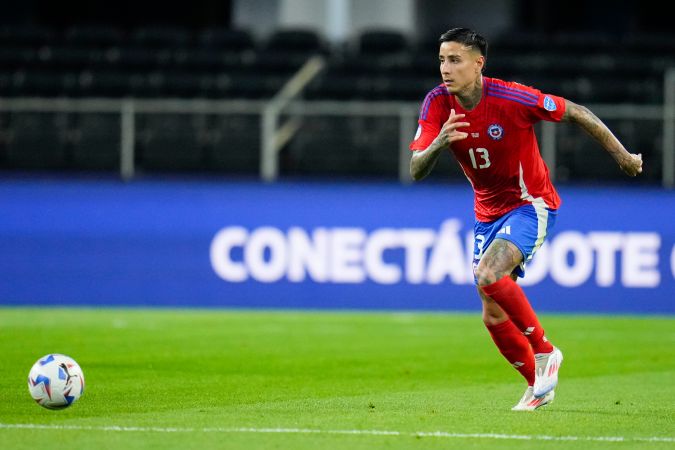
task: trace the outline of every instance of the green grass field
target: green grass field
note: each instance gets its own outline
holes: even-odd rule
[[[0,382],[0,449],[196,448],[369,449],[484,448],[507,449],[675,449],[675,318],[542,315],[542,321],[551,339],[566,353],[555,403],[531,414],[510,411],[525,389],[520,377],[496,351],[477,314],[362,313],[278,311],[0,308],[0,352],[3,364]],[[69,409],[54,412],[37,406],[27,393],[26,380],[29,369],[39,357],[52,352],[69,354],[83,367],[87,384],[84,396]]]

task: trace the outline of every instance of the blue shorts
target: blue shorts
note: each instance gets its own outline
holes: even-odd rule
[[[476,283],[475,271],[483,254],[496,238],[507,240],[516,245],[523,255],[523,262],[513,270],[519,277],[523,277],[525,273],[525,263],[529,262],[541,245],[556,221],[557,211],[549,209],[542,205],[526,204],[511,211],[493,222],[484,222],[476,221],[474,228],[474,256],[473,263],[474,279]]]

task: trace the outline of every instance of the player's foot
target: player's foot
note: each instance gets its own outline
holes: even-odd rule
[[[529,385],[523,396],[517,405],[512,408],[513,411],[533,411],[545,405],[552,403],[556,394],[551,389],[548,393],[543,396],[538,398],[533,395],[533,387]]]
[[[563,359],[562,351],[555,347],[551,353],[535,354],[535,380],[533,388],[533,395],[536,397],[542,397],[555,388],[558,382],[558,372]]]

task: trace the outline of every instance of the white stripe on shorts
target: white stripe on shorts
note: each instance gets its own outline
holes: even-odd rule
[[[548,213],[547,206],[543,198],[539,197],[534,197],[529,193],[524,181],[523,174],[522,164],[519,162],[519,182],[521,190],[521,199],[525,200],[531,203],[535,209],[538,221],[537,234],[537,239],[530,255],[528,255],[527,260],[531,260],[533,256],[543,243],[545,239],[548,225]],[[525,261],[523,261],[522,268],[524,265]]]

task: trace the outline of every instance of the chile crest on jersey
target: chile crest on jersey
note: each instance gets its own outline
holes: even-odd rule
[[[494,140],[500,140],[503,136],[504,131],[501,125],[497,124],[491,124],[487,129],[488,136]]]

